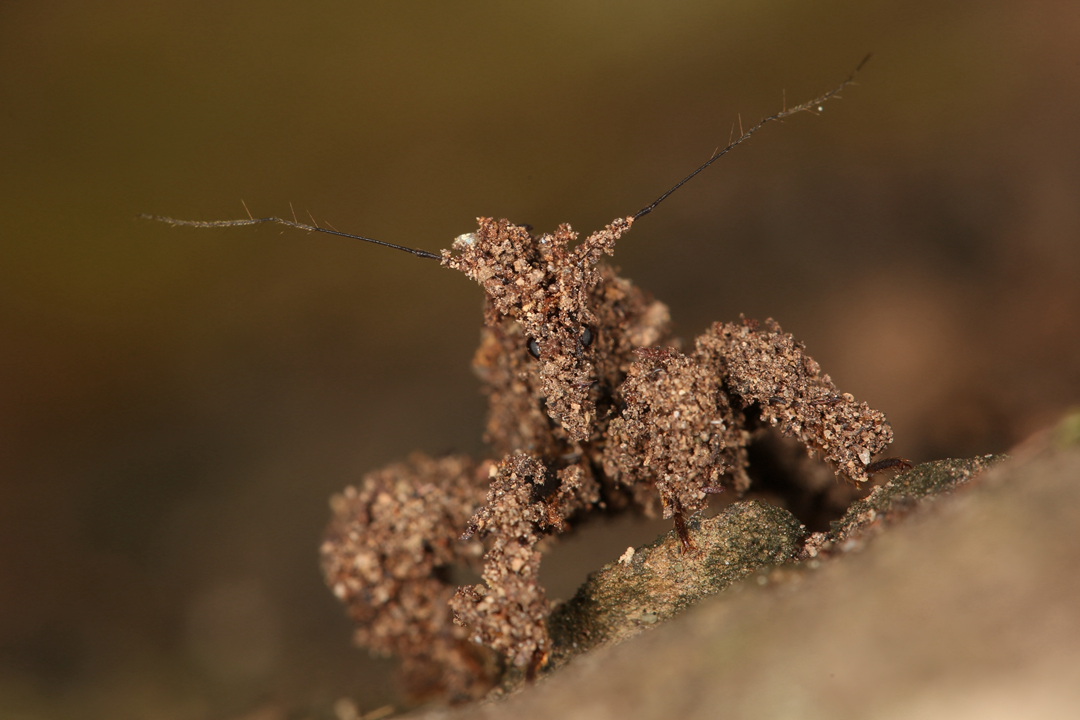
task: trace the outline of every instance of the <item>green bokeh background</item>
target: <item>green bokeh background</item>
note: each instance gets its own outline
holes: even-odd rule
[[[435,251],[487,214],[547,230],[564,221],[585,232],[639,209],[728,139],[731,128],[833,87],[870,51],[875,57],[841,101],[767,129],[675,196],[621,241],[615,260],[625,274],[670,304],[679,331],[689,340],[714,320],[773,316],[800,338],[841,387],[889,413],[897,433],[896,452],[916,460],[1003,450],[1080,398],[1080,51],[1080,9],[1068,0],[666,2],[430,3],[378,2],[7,2],[0,5],[0,704],[4,718],[280,718],[325,713],[340,696],[354,697],[361,711],[398,701],[386,663],[349,646],[349,623],[319,578],[316,552],[331,493],[412,450],[481,452],[483,403],[468,367],[480,320],[480,289],[434,263],[355,242],[264,227],[227,230],[178,229],[134,219],[140,211],[201,220],[243,217],[242,198],[257,215],[307,213],[340,229]]]

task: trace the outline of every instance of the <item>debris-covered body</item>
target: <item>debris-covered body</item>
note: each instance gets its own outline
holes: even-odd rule
[[[335,519],[321,551],[328,581],[363,627],[357,638],[374,649],[402,654],[411,686],[446,692],[459,699],[481,693],[498,674],[488,654],[464,651],[464,637],[489,648],[506,662],[534,669],[544,661],[548,648],[545,620],[551,609],[538,580],[540,537],[559,532],[594,509],[627,507],[672,518],[683,534],[685,516],[705,508],[709,495],[725,488],[738,495],[748,489],[746,423],[762,421],[797,439],[853,482],[865,481],[871,461],[893,438],[883,414],[839,392],[802,348],[773,321],[713,325],[686,355],[672,345],[667,308],[597,261],[631,225],[632,218],[618,220],[571,248],[575,235],[565,224],[556,233],[537,236],[506,221],[480,218],[478,231],[459,238],[441,261],[479,282],[486,292],[485,329],[473,363],[490,401],[486,437],[494,458],[477,465],[458,459],[435,461],[420,458],[367,475],[360,488],[335,499]],[[481,584],[456,588],[447,579],[453,566],[477,564],[476,537],[485,542]],[[375,517],[373,507],[399,520],[393,541],[381,546],[388,522]],[[486,468],[489,484],[483,498],[476,484],[477,467]],[[431,522],[414,520],[422,504],[430,503]]]

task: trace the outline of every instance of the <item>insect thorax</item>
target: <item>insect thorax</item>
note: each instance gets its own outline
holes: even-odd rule
[[[601,253],[611,253],[615,240],[631,226],[629,219],[620,219],[571,248],[578,235],[567,225],[560,225],[554,234],[532,235],[527,228],[502,220],[479,219],[479,231],[459,237],[453,245],[456,255],[444,250],[443,263],[466,274],[480,284],[486,292],[485,327],[474,364],[490,395],[490,411],[487,435],[497,452],[521,450],[549,458],[579,451],[576,445],[594,439],[605,424],[636,348],[659,343],[668,335],[668,309],[614,273],[610,267],[597,264]]]

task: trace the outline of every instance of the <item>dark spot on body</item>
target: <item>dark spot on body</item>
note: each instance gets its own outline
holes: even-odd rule
[[[591,328],[587,325],[583,327],[580,339],[580,343],[582,347],[586,348],[590,347],[594,339],[594,334]]]

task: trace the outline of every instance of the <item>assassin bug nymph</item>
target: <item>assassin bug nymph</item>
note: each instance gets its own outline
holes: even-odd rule
[[[478,230],[461,236],[439,254],[274,217],[205,222],[143,216],[175,225],[229,227],[267,223],[358,239],[438,261],[478,282],[486,292],[485,325],[473,365],[490,400],[485,437],[496,459],[477,463],[463,455],[433,459],[419,455],[372,473],[331,501],[335,514],[321,551],[327,582],[358,622],[357,641],[378,652],[399,654],[412,690],[463,699],[484,693],[498,673],[498,655],[520,667],[538,668],[550,647],[544,621],[551,609],[538,580],[540,537],[560,531],[592,509],[632,506],[673,519],[685,552],[695,550],[685,520],[725,486],[740,495],[751,484],[746,471],[749,414],[780,429],[856,483],[903,460],[871,461],[893,438],[885,415],[837,391],[831,380],[774,321],[715,324],[685,353],[670,346],[668,309],[599,261],[631,227],[687,182],[768,124],[802,112],[814,112],[850,84],[863,63],[842,84],[821,96],[760,120],[638,213],[617,219],[571,248],[577,236],[567,224],[541,236],[508,221],[480,217]],[[455,564],[481,569],[482,584],[458,588],[446,579]],[[486,553],[475,538],[486,538]]]

